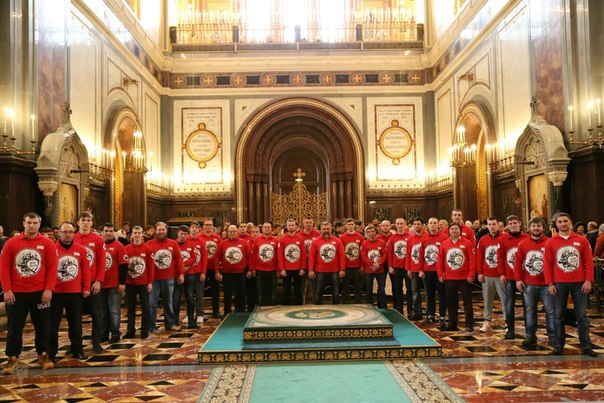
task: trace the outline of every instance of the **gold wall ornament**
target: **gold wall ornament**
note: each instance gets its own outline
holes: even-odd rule
[[[202,122],[198,124],[198,128],[187,136],[183,148],[188,156],[188,157],[197,162],[200,169],[204,169],[209,161],[213,159],[217,154],[221,145],[217,136],[207,128],[205,123]]]
[[[393,119],[391,122],[391,126],[382,131],[379,137],[378,144],[382,153],[392,160],[393,165],[399,165],[401,160],[410,152],[414,144],[414,140],[408,130],[400,126],[398,119]]]
[[[299,169],[294,175],[297,179],[292,192],[282,195],[275,193],[271,195],[273,221],[279,223],[285,223],[288,218],[296,218],[300,224],[306,215],[312,216],[316,223],[326,221],[327,217],[327,193],[313,194],[308,191],[302,180],[305,173]]]

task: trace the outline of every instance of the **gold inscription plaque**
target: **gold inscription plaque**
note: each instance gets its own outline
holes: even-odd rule
[[[394,165],[399,165],[401,159],[405,157],[411,150],[414,142],[410,133],[404,128],[399,126],[399,121],[395,119],[391,121],[391,126],[385,129],[380,135],[378,143],[380,149],[384,155],[391,159]]]
[[[216,156],[221,145],[216,135],[211,131],[206,128],[206,124],[202,122],[198,124],[198,128],[187,136],[185,143],[183,146],[187,155],[193,160],[197,162],[200,169],[204,169],[209,161],[213,159]]]

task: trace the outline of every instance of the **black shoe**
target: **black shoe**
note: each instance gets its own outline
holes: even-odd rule
[[[199,326],[195,323],[191,324],[190,323],[187,327],[187,329],[199,329]]]
[[[414,316],[413,314],[412,320],[414,321],[418,321],[422,320],[423,317],[422,314],[415,314]]]
[[[558,346],[557,346],[555,347],[554,348],[552,354],[555,355],[563,355],[563,348]]]
[[[524,347],[532,347],[536,346],[537,342],[537,338],[534,336],[529,336],[527,335],[523,340],[521,344]]]
[[[222,319],[223,316],[218,312],[213,312],[212,314],[212,318],[221,319]]]
[[[471,332],[473,332],[474,331],[474,327],[472,326],[466,326],[466,331]]]
[[[140,338],[143,339],[147,339],[149,335],[147,332],[142,332]]]
[[[513,332],[507,331],[505,334],[504,338],[507,339],[514,339],[515,337],[515,333]]]
[[[88,357],[81,351],[77,352],[72,354],[74,355],[72,355],[74,359],[83,360],[87,359]]]
[[[447,327],[447,322],[443,321],[442,320],[439,324],[438,329],[442,331],[445,331]]]
[[[433,323],[434,323],[434,317],[430,315],[422,322],[422,324],[427,325]]]
[[[135,338],[135,333],[130,331],[128,331],[124,336],[123,338],[126,339],[131,339]]]
[[[109,341],[110,344],[118,343],[120,341],[120,337],[119,335],[115,335],[111,337]]]
[[[109,336],[105,336],[101,338],[101,342],[108,342],[109,340]]]
[[[93,352],[99,354],[104,352],[104,350],[102,346],[98,343],[93,343]]]
[[[55,362],[60,361],[56,358],[56,354],[49,354],[48,356],[50,361],[54,363],[57,363]]]
[[[587,355],[591,357],[595,357],[598,356],[598,353],[596,352],[591,348],[588,348],[581,350],[581,352],[582,355]]]
[[[448,325],[444,328],[444,331],[457,331],[459,330],[458,327],[450,324]]]

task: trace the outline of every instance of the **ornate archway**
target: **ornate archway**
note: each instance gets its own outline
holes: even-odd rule
[[[271,180],[277,173],[283,177],[289,176],[281,169],[284,165],[282,161],[307,150],[316,163],[314,167],[317,173],[325,176],[317,178],[317,183],[324,183],[328,194],[328,218],[364,217],[364,161],[362,147],[357,131],[347,117],[335,107],[322,101],[308,98],[287,98],[275,102],[265,107],[253,116],[244,127],[239,137],[235,157],[236,201],[237,219],[261,222],[270,218],[270,194],[277,185]],[[290,169],[297,169],[292,164]]]

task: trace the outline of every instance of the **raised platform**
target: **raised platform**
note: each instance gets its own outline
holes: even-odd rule
[[[283,306],[257,307],[251,314],[243,330],[244,341],[306,340],[313,339],[381,339],[393,337],[393,325],[374,306],[366,304],[360,305],[326,306]]]
[[[198,353],[198,363],[238,363],[334,361],[359,360],[377,360],[426,357],[438,357],[442,355],[442,350],[440,345],[396,311],[392,310],[375,310],[392,325],[392,337],[388,338],[327,338],[255,340],[243,340],[244,328],[250,329],[250,318],[254,315],[249,313],[237,313],[228,315]],[[287,307],[296,310],[310,310],[316,308],[323,310],[346,311],[350,309],[347,305],[324,305],[320,307]],[[324,334],[330,329],[327,320],[322,329],[313,326]],[[258,329],[266,328],[267,323],[260,320]],[[274,324],[285,332],[289,331],[282,325]],[[289,329],[293,332],[305,330],[299,329]],[[337,330],[332,324],[331,332]]]

